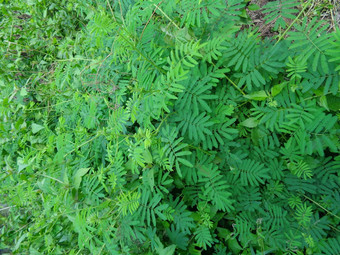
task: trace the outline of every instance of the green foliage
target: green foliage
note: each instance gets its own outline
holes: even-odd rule
[[[279,35],[272,38],[262,38],[247,16],[247,0],[152,1],[132,0],[12,1],[0,0],[0,247],[0,253],[8,248],[15,254],[306,254],[340,254],[340,193],[339,174],[340,166],[339,147],[339,29],[330,32],[325,23],[316,19],[300,18],[308,5],[298,1],[271,1],[257,10]]]
[[[310,60],[312,64],[312,70],[315,72],[320,65],[323,73],[329,73],[328,61],[326,57],[326,52],[332,48],[332,44],[330,44],[330,35],[325,33],[328,26],[322,22],[315,19],[313,19],[308,23],[306,16],[300,25],[295,25],[296,32],[289,32],[288,41],[295,41],[290,47],[290,49],[295,49],[299,50],[299,55],[302,56],[300,62],[306,62]]]
[[[207,249],[207,245],[210,248],[213,243],[213,239],[209,230],[206,226],[202,225],[200,226],[198,226],[197,230],[194,232],[196,241],[197,241],[197,246],[204,248],[202,249]]]
[[[266,23],[273,22],[275,23],[274,28],[276,30],[278,30],[278,28],[284,28],[288,25],[285,19],[294,19],[295,15],[299,11],[295,8],[299,5],[298,1],[294,0],[278,0],[276,1],[272,1],[267,3],[263,8],[263,13],[267,15],[263,18],[266,20]]]

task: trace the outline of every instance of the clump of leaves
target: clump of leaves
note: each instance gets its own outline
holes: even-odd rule
[[[261,38],[254,27],[240,31],[246,7],[245,0],[191,1],[75,1],[2,1],[0,5],[2,18],[0,92],[0,249],[11,249],[13,253],[48,254],[244,254],[337,254],[340,249],[339,230],[339,122],[339,31],[329,33],[323,21],[299,19],[298,1],[290,1],[284,6],[277,0],[261,9],[268,21],[285,30],[278,38]],[[22,29],[20,38],[16,38],[13,31]],[[285,17],[294,20],[290,25]]]

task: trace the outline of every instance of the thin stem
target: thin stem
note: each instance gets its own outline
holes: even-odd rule
[[[285,35],[291,28],[300,17],[304,11],[307,7],[310,1],[308,1],[298,15],[293,21],[287,28],[284,32],[279,38],[275,44],[276,45],[282,40]]]
[[[336,215],[331,212],[315,201],[307,196],[303,194],[302,194],[305,198],[312,202],[324,210],[331,215],[340,220],[340,217]]]
[[[43,174],[38,174],[40,175],[47,178],[54,180],[62,184],[66,184],[64,182],[60,181],[60,180],[50,176]]]
[[[70,154],[77,150],[83,146],[97,138],[101,135],[102,135],[102,132],[98,132],[96,135],[87,141],[78,146],[74,149],[70,151],[64,155],[64,159],[66,157]]]
[[[154,5],[167,19],[178,29],[180,29],[180,27],[178,27],[176,23],[164,12],[156,5],[154,3]]]
[[[16,207],[16,205],[12,206],[5,207],[0,209],[0,213],[2,211],[8,210],[12,208]]]
[[[13,42],[5,40],[7,41],[4,41],[9,43],[9,45],[12,44],[20,46],[25,47],[29,50],[34,51],[45,54],[46,55],[48,55],[54,58],[54,56],[50,54],[49,53],[34,49],[29,48],[29,46]]]
[[[115,17],[114,14],[113,10],[108,0],[106,0],[106,1],[108,5],[112,15],[115,22],[117,22]]]
[[[247,95],[243,92],[244,91],[240,89],[228,76],[224,74],[225,75],[225,79],[226,77],[228,81],[243,95]]]
[[[246,95],[243,91],[243,90],[238,87],[226,74],[224,74],[225,78],[239,91],[242,95]],[[213,63],[212,63],[215,68],[217,66]]]
[[[121,1],[120,0],[118,1],[119,3],[121,16],[123,23],[124,26],[126,27],[125,21],[123,15],[121,3]]]
[[[24,109],[27,111],[32,111],[44,109],[51,107],[52,107],[62,104],[69,102],[74,100],[75,99],[71,99],[69,100],[68,100],[57,103],[56,104],[47,106],[34,108],[30,109]]]
[[[158,6],[159,7],[162,3],[164,1],[161,1],[156,7],[151,15],[143,29],[143,30],[140,37],[140,42],[142,38],[145,30],[153,16]]]

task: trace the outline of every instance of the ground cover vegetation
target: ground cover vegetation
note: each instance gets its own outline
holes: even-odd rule
[[[18,254],[340,254],[339,97],[340,50],[339,9],[337,1],[287,0],[283,1],[205,0],[120,0],[116,1],[102,0],[0,0],[0,252]]]

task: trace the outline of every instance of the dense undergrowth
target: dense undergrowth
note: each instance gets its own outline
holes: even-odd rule
[[[42,0],[12,1],[1,0],[0,8],[0,249],[9,249],[15,254],[303,254],[340,254],[339,112],[340,32],[318,16],[306,15],[306,11],[315,1],[272,1],[261,7],[243,0],[198,0],[168,1]],[[263,13],[263,23],[271,26],[273,37],[262,38],[258,27],[254,26],[247,13],[248,8]]]

